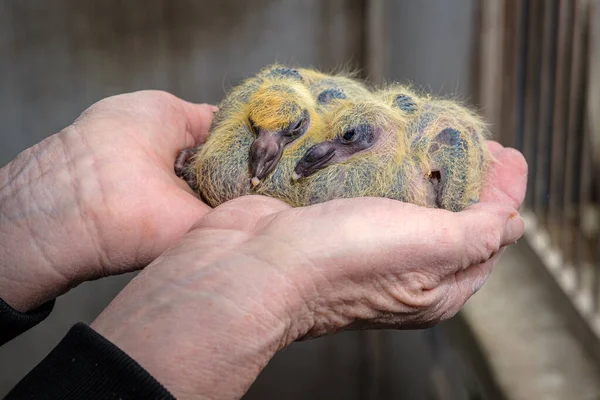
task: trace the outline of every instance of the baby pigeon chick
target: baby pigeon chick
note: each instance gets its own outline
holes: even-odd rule
[[[308,205],[342,197],[361,197],[365,196],[386,197],[425,206],[433,204],[434,195],[432,185],[427,185],[425,180],[426,172],[415,157],[410,154],[410,138],[405,134],[408,128],[408,120],[393,109],[391,105],[372,99],[360,101],[346,101],[339,104],[326,121],[327,138],[310,146],[293,167],[292,177],[296,182],[293,190],[294,196],[291,203],[295,205]],[[303,138],[303,142],[311,142],[311,136]],[[267,195],[277,196],[279,194],[266,192]]]
[[[389,106],[395,117],[387,119],[392,125],[379,124],[383,121],[378,119],[365,124],[360,117],[365,115],[364,105],[348,103],[341,107],[341,114],[357,116],[349,119],[354,122],[347,126],[335,113],[326,127],[340,133],[333,139],[319,143],[310,148],[294,168],[294,179],[311,176],[329,168],[330,172],[313,179],[320,180],[325,176],[342,176],[339,171],[345,168],[357,168],[358,177],[346,174],[342,175],[351,180],[346,185],[361,185],[361,189],[352,191],[353,195],[362,191],[363,195],[387,197],[420,205],[458,211],[478,200],[486,157],[484,148],[485,128],[480,119],[467,109],[449,101],[437,100],[426,101],[413,93],[397,95],[390,91],[376,96],[383,100],[378,109],[379,113],[384,113]],[[384,131],[389,137],[396,137],[395,141],[383,141],[383,146],[374,146],[371,142],[386,136],[380,134],[373,137],[370,132]],[[390,153],[395,154],[395,158],[389,158]],[[329,184],[336,185],[331,178]],[[368,175],[366,181],[360,178]],[[403,110],[402,105],[410,105]],[[370,138],[366,143],[363,138]]]
[[[315,112],[316,106],[312,97],[302,82],[287,82],[283,84],[278,78],[264,81],[251,96],[247,105],[247,109],[243,111],[251,128],[257,137],[253,142],[250,149],[249,167],[252,178],[252,184],[255,186],[270,173],[280,159],[285,147],[304,134],[313,120],[317,118]]]
[[[262,71],[254,77],[249,79],[233,90],[222,103],[210,129],[210,135],[204,144],[190,151],[191,155],[181,163],[188,181],[194,189],[203,188],[202,194],[207,202],[213,205],[248,193],[263,179],[272,172],[288,146],[310,129],[319,128],[321,116],[316,113],[316,102],[308,87],[296,70],[279,66],[272,66]]]
[[[453,101],[433,99],[423,104],[421,114],[413,121],[408,129],[408,135],[411,139],[411,151],[427,169],[429,177],[434,185],[437,194],[436,203],[438,207],[454,211],[459,211],[479,200],[479,194],[482,184],[484,173],[491,158],[486,146],[485,141],[489,135],[486,125],[476,114],[467,108]]]
[[[399,113],[409,118],[410,124],[407,134],[411,138],[411,153],[419,158],[421,163],[427,166],[429,176],[436,186],[438,194],[437,206],[455,211],[477,201],[483,173],[490,158],[484,143],[489,133],[480,117],[467,108],[454,101],[435,99],[427,93],[422,94],[406,86],[395,84],[377,92],[376,96],[392,106]]]
[[[316,102],[310,90],[297,70],[276,64],[263,69],[256,75],[248,79],[234,89],[222,102],[214,118],[208,142],[204,145],[182,151],[177,158],[175,168],[177,175],[186,179],[192,188],[197,185],[195,170],[201,166],[193,166],[193,158],[201,153],[214,155],[214,146],[223,146],[240,145],[251,139],[249,154],[245,164],[249,167],[252,185],[256,185],[270,173],[280,158],[285,147],[304,134],[311,124],[320,117],[316,114]],[[235,147],[223,150],[230,155]]]

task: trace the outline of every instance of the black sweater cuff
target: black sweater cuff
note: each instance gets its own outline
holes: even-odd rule
[[[0,300],[0,346],[18,336],[46,319],[53,309],[55,303],[54,299],[44,304],[37,309],[27,313],[18,312],[1,299]]]
[[[105,338],[83,323],[78,323],[72,327],[66,336],[52,352],[38,365],[11,391],[6,399],[124,399],[173,399],[174,397],[157,381],[135,361]]]

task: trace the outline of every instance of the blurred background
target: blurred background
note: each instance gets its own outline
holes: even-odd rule
[[[600,7],[597,0],[231,0],[212,1],[188,0],[0,0],[0,167],[6,164],[23,150],[66,126],[93,102],[110,95],[141,89],[163,89],[190,101],[218,103],[229,88],[273,61],[328,70],[345,65],[359,70],[362,77],[374,81],[410,81],[436,94],[457,97],[486,115],[496,139],[523,152],[529,164],[529,186],[524,215],[527,227],[526,237],[506,252],[491,279],[457,317],[435,328],[421,331],[347,332],[312,341],[294,344],[277,355],[262,373],[245,398],[326,399],[600,399],[600,295],[599,213],[600,107]],[[58,299],[52,315],[37,327],[0,348],[0,398],[56,345],[75,321],[91,322],[134,275],[130,274],[83,284]]]

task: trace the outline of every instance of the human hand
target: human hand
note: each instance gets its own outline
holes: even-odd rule
[[[83,281],[126,272],[145,266],[186,232],[195,221],[211,209],[199,201],[184,181],[176,177],[173,166],[179,150],[201,143],[207,134],[215,107],[188,103],[164,92],[144,91],[107,98],[91,106],[70,126],[20,154],[15,160],[0,170],[0,297],[19,311],[30,310],[59,295]]]
[[[421,207],[382,198],[342,199],[303,208],[293,208],[273,199],[255,196],[242,197],[219,206],[202,218],[190,232],[140,273],[91,326],[135,359],[178,398],[240,398],[275,352],[296,340],[319,336],[345,329],[390,327],[403,329],[430,326],[453,316],[487,279],[503,247],[515,242],[523,234],[523,222],[517,211],[524,198],[527,172],[526,162],[519,153],[491,141],[490,147],[497,161],[488,173],[480,202],[459,213]]]

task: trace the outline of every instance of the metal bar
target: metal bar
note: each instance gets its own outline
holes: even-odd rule
[[[593,88],[589,87],[590,73],[593,73],[590,40],[591,32],[590,28],[592,3],[586,0],[582,5],[582,58],[582,80],[581,105],[578,116],[579,123],[577,128],[581,137],[581,161],[579,171],[580,182],[577,221],[576,241],[578,249],[578,269],[579,297],[584,307],[590,311],[590,316],[598,312],[598,277],[597,270],[594,265],[594,250],[598,226],[598,208],[594,201],[594,186],[599,183],[594,179],[593,168],[593,151],[589,115],[589,103],[590,93]]]
[[[596,313],[598,309],[598,290],[597,286],[598,276],[597,270],[594,265],[595,248],[598,226],[598,206],[594,204],[595,192],[594,186],[598,184],[593,173],[593,160],[594,156],[588,109],[590,94],[594,88],[589,86],[590,75],[593,71],[590,41],[591,27],[592,2],[587,1],[582,5],[586,8],[583,10],[584,36],[582,46],[582,66],[583,70],[581,118],[581,161],[579,173],[580,179],[578,213],[579,215],[577,237],[579,274],[578,279],[580,292],[580,296],[591,313]]]
[[[588,82],[586,126],[586,130],[589,146],[588,150],[590,175],[597,177],[600,170],[600,1],[596,0],[590,3],[589,16],[589,47]],[[593,308],[596,318],[600,318],[600,253],[600,233],[600,179],[596,179],[591,182],[589,206],[594,212],[593,218],[589,221],[589,248],[592,256],[593,274]]]
[[[590,5],[590,69],[591,73],[590,78],[588,96],[588,118],[591,125],[591,133],[593,156],[595,167],[600,169],[600,0],[595,0]]]
[[[582,104],[584,77],[584,58],[585,22],[586,14],[585,7],[586,1],[582,0],[575,1],[574,18],[573,57],[570,81],[571,86],[567,135],[567,153],[565,169],[564,216],[565,221],[561,243],[561,247],[567,261],[573,261],[573,250],[578,235],[577,230],[579,218],[579,212],[578,208],[579,202],[579,161],[581,157],[581,139],[582,127],[581,120],[583,116]]]
[[[535,179],[534,208],[542,225],[546,224],[548,213],[550,169],[552,118],[552,108],[554,100],[556,58],[557,18],[558,4],[557,0],[545,0],[544,5],[542,42],[541,75],[539,99],[537,139],[536,175]]]
[[[485,40],[482,36],[484,23],[485,23],[485,4],[480,0],[473,2],[473,14],[472,18],[473,24],[473,32],[471,36],[471,53],[469,67],[470,71],[469,78],[469,91],[471,95],[472,103],[481,107],[482,97],[481,83],[483,78],[483,71],[481,67],[483,56],[482,54],[483,50],[482,42]]]
[[[504,38],[503,59],[503,76],[504,80],[502,88],[502,93],[501,116],[499,128],[500,134],[499,138],[502,143],[506,145],[513,145],[513,137],[516,126],[517,111],[515,102],[518,58],[519,54],[517,44],[519,40],[519,24],[521,11],[520,2],[515,1],[505,2],[504,13],[504,22],[505,28],[503,33]]]
[[[572,50],[571,44],[573,32],[573,2],[569,0],[559,0],[559,7],[557,64],[556,79],[556,88],[553,107],[552,150],[551,163],[548,228],[553,245],[557,246],[560,241],[560,233],[562,229],[563,202],[564,198],[565,158],[565,152],[568,109],[570,90],[569,79],[570,73]]]
[[[504,45],[503,41],[504,29],[504,8],[502,0],[478,0],[481,24],[475,34],[478,38],[477,43],[478,51],[474,53],[480,57],[474,63],[474,68],[478,69],[478,81],[472,88],[477,91],[476,101],[491,129],[495,133],[493,138],[497,140],[502,131],[501,117],[502,96],[498,96],[503,91],[503,63]]]
[[[578,232],[579,237],[576,241],[577,253],[578,278],[579,288],[582,293],[582,297],[587,304],[586,305],[592,312],[596,311],[597,298],[598,292],[595,288],[597,279],[593,265],[594,230],[595,230],[594,222],[597,218],[596,214],[597,210],[593,205],[592,200],[592,154],[590,144],[590,131],[587,126],[582,133],[582,153],[580,175],[580,192],[578,209],[579,208],[581,217]]]
[[[388,31],[388,25],[387,2],[384,0],[366,0],[365,8],[366,12],[364,24],[365,26],[366,43],[364,65],[370,81],[377,84],[382,83],[389,73],[389,67],[390,41]]]
[[[526,63],[526,55],[528,54],[529,46],[527,41],[528,11],[530,0],[521,0],[519,10],[519,22],[518,26],[519,32],[517,46],[518,55],[516,83],[516,92],[515,101],[516,111],[514,137],[513,144],[517,149],[522,150],[524,141],[524,112],[525,93]]]
[[[542,0],[529,0],[527,14],[527,37],[528,49],[526,59],[525,94],[524,109],[525,107],[523,137],[523,153],[529,164],[529,173],[526,202],[526,207],[533,208],[534,204],[534,194],[537,162],[536,141],[536,136],[538,117],[537,119],[539,104],[538,97],[540,82],[540,72],[541,53],[539,45],[542,27],[538,16],[542,14],[544,4]]]
[[[576,124],[577,135],[578,153],[579,167],[576,173],[579,177],[577,189],[576,222],[575,243],[580,246],[586,242],[586,238],[582,229],[593,216],[589,217],[587,213],[583,213],[588,209],[580,206],[585,199],[581,197],[586,194],[585,189],[585,175],[590,171],[586,165],[589,147],[585,147],[587,143],[588,134],[586,118],[587,110],[587,98],[589,75],[589,35],[590,15],[589,10],[590,4],[590,0],[586,0],[581,3],[582,11],[582,19],[581,54],[582,58],[581,63],[581,97],[579,107],[577,110],[577,126]],[[590,264],[581,259],[577,266],[579,288],[587,306],[592,306],[588,303],[588,299],[591,303],[593,287],[589,284],[594,280],[594,270]]]

